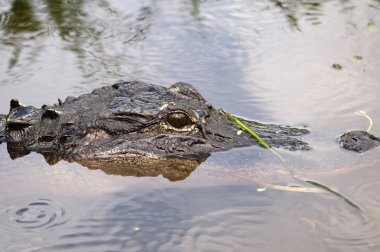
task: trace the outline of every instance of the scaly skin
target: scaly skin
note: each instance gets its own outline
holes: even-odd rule
[[[133,82],[124,82],[97,89],[90,93],[76,97],[67,97],[65,101],[51,106],[44,105],[40,109],[30,106],[23,106],[16,100],[10,101],[10,111],[8,115],[0,115],[0,142],[7,142],[8,153],[12,159],[34,152],[41,153],[49,164],[54,164],[62,159],[76,162],[93,169],[102,169],[108,173],[115,173],[123,175],[154,176],[161,174],[171,180],[183,179],[213,152],[227,150],[231,148],[258,144],[258,142],[246,132],[238,135],[239,127],[227,119],[226,115],[217,110],[202,97],[193,86],[185,83],[176,83],[168,88],[135,81]],[[240,119],[262,138],[270,146],[284,148],[290,150],[310,150],[308,144],[298,139],[301,135],[308,134],[308,130],[254,122]],[[352,131],[341,136],[339,140],[344,148],[360,152],[366,151],[379,145],[379,138],[362,131]]]
[[[367,151],[380,145],[380,139],[369,133],[365,131],[350,131],[340,136],[339,141],[343,148],[361,153]]]
[[[11,100],[11,108],[6,120],[4,133],[7,143],[18,145],[13,150],[22,149],[21,153],[33,151],[41,153],[54,153],[61,158],[69,160],[91,160],[130,156],[137,156],[188,158],[208,156],[210,152],[226,150],[235,147],[257,144],[257,141],[245,132],[239,137],[236,133],[238,127],[227,119],[225,115],[212,107],[191,85],[183,83],[177,83],[168,88],[140,82],[125,82],[97,89],[89,94],[82,95],[77,98],[69,97],[63,102],[50,106],[44,106],[40,109],[29,106],[21,106],[17,100]],[[309,146],[296,138],[309,132],[304,129],[299,129],[274,125],[268,125],[245,121],[269,144],[275,147],[281,147],[291,150],[308,150]]]

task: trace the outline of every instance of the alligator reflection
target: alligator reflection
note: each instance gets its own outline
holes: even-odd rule
[[[68,159],[69,162],[75,162],[92,170],[103,170],[106,174],[115,175],[127,176],[146,177],[144,176],[155,177],[161,175],[171,181],[185,180],[202,162],[206,160],[208,156],[201,156],[194,159],[157,158],[141,157],[131,157],[117,158],[105,160],[73,160]],[[24,156],[30,154],[30,152],[16,143],[7,143],[7,147],[10,158],[13,160]],[[43,152],[42,154],[48,164],[53,165],[60,161],[63,158],[56,152]]]
[[[164,159],[158,160],[149,158],[139,157],[137,158],[129,158],[117,160],[113,160],[95,161],[91,160],[85,161],[77,161],[82,165],[90,169],[98,169],[102,170],[106,173],[115,175],[128,176],[145,177],[143,176],[155,177],[161,175],[171,181],[183,180],[189,176],[200,164],[202,162],[206,160],[206,157],[202,160],[196,160]]]

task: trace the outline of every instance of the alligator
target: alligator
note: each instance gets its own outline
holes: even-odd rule
[[[213,152],[229,150],[230,148],[261,144],[247,132],[243,131],[220,110],[208,103],[192,85],[181,82],[165,87],[138,81],[128,81],[96,89],[90,93],[75,97],[69,96],[63,102],[58,98],[58,103],[50,106],[44,105],[40,108],[22,105],[16,98],[10,101],[10,112],[6,115],[0,115],[0,142],[6,142],[9,155],[13,159],[35,152],[42,154],[47,162],[52,165],[61,160],[79,163],[90,168],[101,168],[111,173],[116,169],[124,169],[119,167],[136,167],[128,169],[135,175],[143,176],[148,169],[150,174],[153,166],[160,173],[172,173],[166,167],[170,167],[180,172],[171,179],[181,178],[193,170]],[[260,123],[239,118],[272,147],[279,147],[289,150],[310,150],[310,146],[299,138],[310,132],[307,129]],[[359,142],[352,141],[356,134],[343,141],[351,144],[342,147],[355,150]],[[371,139],[375,145],[379,139]]]

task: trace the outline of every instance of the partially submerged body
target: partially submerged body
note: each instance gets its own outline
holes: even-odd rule
[[[123,164],[129,167],[143,165],[147,171],[151,167],[160,167],[159,162],[170,164],[171,167],[178,167],[181,162],[190,164],[190,172],[212,152],[227,150],[231,148],[258,144],[257,140],[252,137],[246,132],[237,135],[239,127],[229,120],[225,114],[216,109],[201,96],[192,85],[184,83],[176,83],[168,88],[136,81],[119,83],[114,85],[96,89],[92,93],[82,95],[78,97],[67,97],[65,101],[51,106],[44,105],[40,109],[30,106],[23,106],[16,100],[12,100],[9,114],[5,116],[0,116],[0,142],[7,142],[8,151],[12,159],[34,152],[41,153],[50,165],[62,160],[74,161],[89,167],[107,166],[111,170]],[[268,144],[273,147],[279,147],[291,150],[309,150],[310,146],[299,138],[309,130],[254,122],[242,120]]]
[[[361,153],[367,151],[380,145],[380,139],[366,131],[350,131],[340,136],[339,140],[343,148]]]

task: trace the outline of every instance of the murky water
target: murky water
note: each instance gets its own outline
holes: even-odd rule
[[[193,171],[186,179],[174,182],[162,177],[138,177],[107,174],[100,170],[90,170],[77,164],[62,161],[50,167],[41,155],[33,154],[13,160],[9,158],[5,144],[0,145],[0,251],[286,251],[380,251],[380,148],[361,154],[344,151],[336,144],[336,138],[345,131],[355,129],[367,130],[369,121],[355,111],[364,110],[374,121],[371,132],[380,136],[380,49],[380,4],[379,0],[345,1],[341,0],[281,1],[270,0],[252,1],[201,1],[195,0],[167,1],[68,0],[56,1],[6,0],[0,2],[0,114],[8,113],[10,99],[16,97],[24,103],[39,106],[52,103],[69,95],[78,95],[123,79],[145,80],[166,86],[181,80],[191,83],[215,106],[254,120],[309,127],[312,133],[303,139],[314,147],[310,152],[294,153],[278,150],[289,161],[287,168],[267,151],[258,147],[243,148],[213,155]],[[316,181],[331,188],[353,202],[354,206],[333,193],[298,192],[293,188],[280,186],[298,182],[289,175],[289,166],[297,177]]]

